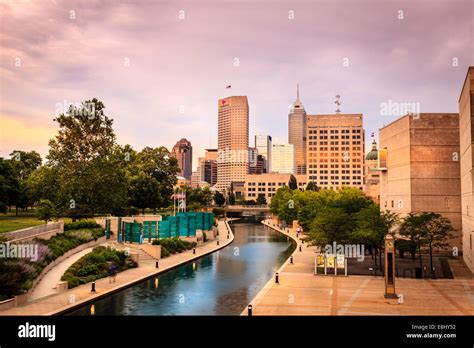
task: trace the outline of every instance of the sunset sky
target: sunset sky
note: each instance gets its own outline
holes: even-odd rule
[[[194,168],[198,156],[202,156],[205,148],[217,145],[217,100],[228,95],[247,95],[249,100],[251,145],[255,134],[269,134],[281,142],[287,142],[287,110],[296,97],[296,83],[300,84],[301,99],[308,114],[334,113],[335,94],[341,94],[341,112],[364,114],[366,141],[370,146],[372,131],[377,137],[379,128],[399,117],[399,115],[381,115],[382,103],[419,102],[421,112],[458,112],[458,99],[468,66],[474,64],[474,42],[473,38],[474,2],[470,0],[435,1],[431,0],[387,1],[382,0],[274,1],[73,1],[50,0],[16,1],[0,0],[0,156],[6,156],[14,150],[35,150],[46,156],[48,139],[58,130],[54,121],[59,104],[78,102],[95,97],[104,102],[107,115],[113,118],[119,144],[131,144],[137,151],[146,146],[171,146],[182,137],[191,141],[194,148]]]

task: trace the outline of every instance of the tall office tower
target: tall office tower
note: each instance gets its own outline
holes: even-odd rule
[[[241,182],[245,181],[249,166],[249,158],[248,154],[249,148],[249,110],[248,101],[246,96],[232,96],[218,100],[218,152],[217,175],[217,181],[216,188],[221,191],[225,191],[229,189],[232,182]]]
[[[461,194],[462,228],[462,239],[463,257],[464,261],[471,271],[474,272],[474,177],[473,179],[474,171],[474,85],[474,68],[472,65],[468,70],[461,92],[459,103],[460,147],[460,157]],[[440,138],[444,138],[444,134],[440,136]]]
[[[191,179],[192,171],[192,147],[191,142],[184,138],[182,138],[173,146],[172,151],[172,155],[177,159],[179,168],[180,168],[180,172],[178,175],[182,176],[187,179]]]
[[[323,115],[307,115],[307,159],[308,181],[313,181],[319,188],[330,188],[355,187],[363,189],[364,141],[363,118],[363,114],[327,114]]]
[[[262,156],[265,162],[264,171],[264,173],[270,173],[271,171],[271,163],[272,141],[272,137],[269,135],[256,135],[255,138],[255,148],[257,148],[258,154]]]
[[[272,172],[276,173],[289,174],[294,174],[295,170],[294,145],[290,144],[273,144],[272,153]]]
[[[307,169],[306,156],[307,158],[306,133],[307,122],[306,119],[306,112],[300,100],[299,93],[299,85],[297,85],[297,98],[292,107],[288,116],[288,143],[294,145],[295,157],[295,174],[306,174]]]

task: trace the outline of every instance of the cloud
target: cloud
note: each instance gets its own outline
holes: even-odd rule
[[[266,133],[283,140],[287,138],[287,107],[295,99],[295,85],[299,81],[303,103],[309,114],[334,112],[334,95],[342,94],[342,112],[364,112],[367,135],[390,121],[380,115],[380,103],[390,100],[418,102],[432,112],[456,111],[459,92],[468,66],[473,64],[472,2],[461,0],[448,1],[330,1],[226,2],[224,7],[213,1],[192,2],[132,1],[56,1],[5,2],[0,3],[0,43],[0,116],[19,121],[18,126],[43,127],[52,123],[55,104],[64,100],[75,102],[97,97],[107,105],[106,113],[113,118],[119,143],[131,143],[136,148],[165,145],[169,148],[183,136],[194,144],[194,165],[210,142],[217,145],[217,99],[230,94],[249,96],[252,146],[254,133]],[[25,138],[23,145],[35,148],[38,144]],[[2,155],[10,150],[11,145],[2,145]],[[459,60],[459,67],[451,66],[454,56]],[[21,57],[21,67],[15,66],[16,57]],[[397,19],[401,9],[404,16],[403,20]],[[289,19],[289,11],[294,11],[294,19]],[[231,83],[232,93],[224,88]],[[346,57],[350,65],[342,66]],[[234,66],[236,57],[240,66]]]

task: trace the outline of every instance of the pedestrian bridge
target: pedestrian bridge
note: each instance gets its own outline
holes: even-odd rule
[[[226,210],[228,216],[247,216],[264,215],[268,215],[270,212],[270,208],[266,205],[227,205],[225,208],[225,212]]]

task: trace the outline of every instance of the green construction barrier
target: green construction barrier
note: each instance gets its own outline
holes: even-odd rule
[[[125,222],[125,226],[124,241],[127,242],[132,242],[132,227],[133,223],[127,222]]]
[[[136,222],[135,221],[132,225],[132,243],[138,243],[140,242],[141,230],[141,224]]]
[[[151,238],[156,239],[158,238],[157,231],[157,221],[151,221],[150,224],[150,230]]]
[[[172,237],[171,236],[170,231],[170,221],[166,219],[159,222],[158,227],[158,235],[159,239]]]

